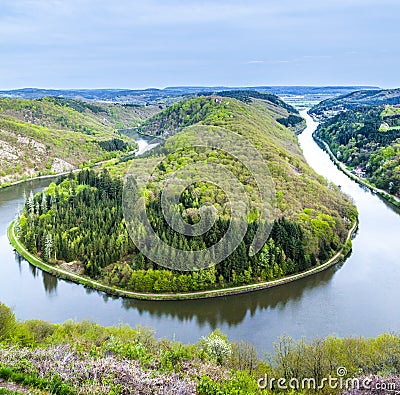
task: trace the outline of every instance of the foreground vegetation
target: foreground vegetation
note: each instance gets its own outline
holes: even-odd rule
[[[346,367],[345,378],[368,377],[376,382],[399,383],[400,365],[400,336],[392,334],[381,335],[375,339],[330,337],[308,343],[303,340],[297,342],[287,337],[278,339],[271,354],[260,358],[253,346],[244,342],[232,343],[220,331],[215,331],[194,344],[186,345],[166,339],[157,339],[151,329],[140,327],[134,329],[128,326],[105,327],[89,322],[79,323],[68,321],[63,324],[52,324],[37,320],[18,322],[9,308],[0,303],[0,379],[7,380],[0,387],[11,388],[11,383],[19,385],[17,393],[35,390],[43,394],[164,394],[236,395],[296,393],[347,394],[378,394],[383,392],[339,390],[326,387],[316,391],[307,388],[293,391],[279,389],[276,384],[263,390],[259,385],[264,386],[266,376],[272,378],[296,379],[300,382],[306,378],[314,378],[318,383],[325,377],[338,377],[337,369]]]

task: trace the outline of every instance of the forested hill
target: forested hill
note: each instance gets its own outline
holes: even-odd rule
[[[195,125],[216,126],[238,133],[250,141],[259,149],[267,163],[275,183],[278,194],[278,207],[281,215],[297,219],[297,215],[305,208],[314,208],[318,211],[337,215],[341,205],[348,206],[345,202],[347,199],[331,185],[328,189],[326,180],[309,167],[300,149],[296,135],[290,130],[277,121],[286,110],[276,105],[272,106],[256,100],[247,103],[230,97],[207,96],[185,100],[172,106],[143,122],[143,129],[149,133],[167,138],[165,144],[151,151],[148,155],[169,154],[184,147],[187,136],[195,132]]]
[[[253,99],[258,99],[270,102],[271,104],[275,104],[276,106],[286,110],[288,113],[297,114],[299,113],[297,109],[285,102],[277,96],[270,93],[260,92],[249,90],[226,90],[228,91],[223,91],[216,93],[217,96],[222,97],[231,97],[242,101],[247,103],[251,103]],[[206,94],[202,93],[198,96],[206,96]],[[209,94],[212,95],[212,93]]]
[[[400,105],[400,89],[382,89],[380,90],[361,90],[337,97],[328,99],[321,102],[312,108],[309,112],[312,116],[322,119],[330,118],[340,112],[356,108],[362,106],[372,106],[395,105]]]
[[[137,145],[132,139],[117,132],[120,128],[132,127],[160,110],[159,106],[141,106],[95,103],[48,97],[35,100],[13,99],[0,99],[0,185],[11,182],[27,177],[46,174],[68,170],[85,162],[103,160],[134,149]]]
[[[305,129],[306,123],[304,119],[299,115],[299,111],[294,107],[273,94],[269,93],[245,90],[241,90],[233,91],[226,91],[218,92],[217,96],[234,98],[249,104],[257,104],[260,106],[264,106],[270,109],[272,114],[276,114],[275,116],[277,121],[291,130],[297,133],[299,133]]]
[[[19,224],[20,237],[30,250],[55,265],[72,262],[68,267],[113,286],[141,292],[186,292],[240,285],[273,279],[301,271],[327,260],[344,246],[348,232],[357,215],[354,205],[340,190],[315,173],[307,164],[302,154],[295,134],[276,120],[287,110],[255,100],[247,103],[230,97],[209,96],[189,99],[172,106],[143,123],[142,131],[163,136],[167,140],[148,157],[123,161],[100,174],[86,171],[67,177],[56,184],[52,184],[44,193],[29,197]],[[180,196],[179,203],[172,208],[173,218],[182,218],[189,224],[195,224],[199,219],[202,205],[212,203],[216,209],[217,219],[208,231],[199,236],[185,236],[174,231],[163,216],[161,205],[161,191],[167,176],[194,163],[202,164],[209,163],[223,166],[242,184],[248,198],[249,210],[246,219],[247,233],[234,252],[217,265],[206,270],[183,273],[164,269],[144,256],[133,244],[128,235],[122,215],[122,176],[131,164],[137,170],[151,166],[156,162],[151,181],[142,192],[146,199],[147,215],[153,228],[164,243],[176,248],[193,251],[202,250],[216,243],[226,233],[230,220],[230,200],[218,186],[224,176],[213,174],[213,182],[194,182]],[[250,245],[261,222],[260,204],[254,177],[236,157],[229,154],[229,149],[197,148],[188,143],[202,130],[206,135],[222,129],[241,135],[254,146],[267,164],[276,188],[277,212],[270,237],[258,254],[249,257]],[[174,262],[174,250],[157,247],[156,253]],[[252,161],[254,157],[246,157],[244,161]],[[213,260],[210,255],[206,263]]]
[[[140,130],[145,133],[165,137],[175,133],[185,127],[198,123],[206,123],[211,124],[215,121],[212,117],[218,106],[212,105],[222,103],[222,98],[226,98],[222,107],[229,105],[229,98],[238,100],[254,108],[258,108],[265,111],[268,115],[276,120],[282,125],[288,127],[293,131],[297,132],[305,128],[305,122],[303,118],[299,116],[299,112],[293,107],[272,94],[249,91],[225,91],[217,95],[201,96],[197,99],[192,99],[186,100],[173,104],[165,110],[146,120],[142,125]]]
[[[335,156],[359,176],[364,177],[375,186],[388,192],[393,195],[400,196],[400,108],[396,106],[382,106],[362,107],[341,113],[321,124],[316,131],[316,136],[326,142]]]

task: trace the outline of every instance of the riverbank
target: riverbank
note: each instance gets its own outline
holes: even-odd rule
[[[3,189],[18,185],[23,183],[37,180],[55,178],[60,176],[69,174],[71,172],[76,172],[82,170],[80,169],[72,169],[72,170],[64,172],[51,174],[41,176],[37,176],[19,180],[9,183],[2,184],[0,185],[0,189]]]
[[[320,146],[320,148],[327,152],[331,159],[338,168],[354,181],[361,185],[366,187],[373,192],[377,194],[391,204],[397,207],[400,207],[400,199],[395,196],[390,194],[387,192],[372,185],[365,180],[357,176],[350,171],[343,162],[340,162],[333,153],[330,148],[328,144],[323,140],[318,137],[313,133],[312,137],[316,143]]]
[[[0,184],[0,190],[21,184],[27,182],[44,179],[49,179],[58,177],[72,173],[75,173],[87,169],[92,169],[104,165],[108,163],[115,162],[116,160],[123,161],[130,159],[139,154],[144,152],[139,153],[139,146],[138,149],[135,151],[130,152],[122,156],[117,158],[113,158],[92,163],[86,165],[82,164],[78,167],[70,170],[58,173],[47,174],[39,176],[36,176],[18,180],[11,183]],[[148,149],[154,148],[155,144]]]
[[[275,280],[253,284],[221,289],[176,294],[162,293],[159,294],[134,292],[121,289],[103,284],[88,277],[76,274],[46,263],[38,257],[29,252],[20,241],[15,233],[15,225],[13,221],[7,229],[7,235],[10,242],[20,256],[24,257],[29,263],[38,268],[59,278],[71,281],[106,293],[111,295],[134,299],[149,300],[181,300],[210,298],[234,295],[256,291],[283,285],[323,271],[335,265],[344,259],[351,252],[351,238],[356,231],[359,223],[356,221],[349,231],[344,247],[338,251],[335,255],[326,262],[303,272],[288,276]]]

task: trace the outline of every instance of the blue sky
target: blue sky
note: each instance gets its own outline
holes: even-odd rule
[[[227,0],[215,1],[135,0],[0,0],[0,89],[28,87],[59,88],[140,88],[185,85],[227,86],[282,85],[376,85],[384,87],[398,87],[400,72],[400,27],[398,20],[400,13],[400,2],[396,0],[255,0],[251,1]]]

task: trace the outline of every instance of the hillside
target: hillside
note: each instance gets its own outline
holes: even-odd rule
[[[318,207],[322,201],[328,203],[329,199],[326,194],[332,193],[330,189],[326,189],[327,182],[310,168],[303,157],[295,134],[278,122],[285,110],[278,106],[271,106],[269,102],[261,102],[257,100],[252,100],[247,103],[230,98],[213,96],[187,100],[168,108],[164,111],[150,118],[142,124],[143,130],[165,138],[176,135],[176,137],[168,139],[164,146],[160,147],[148,155],[155,155],[161,152],[168,154],[172,151],[176,150],[184,144],[185,136],[192,132],[190,126],[197,125],[222,127],[244,136],[257,146],[268,164],[278,193],[283,198],[278,201],[279,216],[285,216],[293,218],[305,207]],[[314,196],[321,196],[321,202],[312,201]],[[335,198],[343,198],[342,193],[333,193]],[[180,134],[185,127],[187,128],[184,134]],[[325,204],[327,208],[333,202]],[[339,207],[334,205],[333,210]]]
[[[333,116],[340,112],[353,109],[357,107],[364,106],[400,105],[400,89],[382,89],[380,90],[361,90],[337,97],[328,99],[321,102],[309,111],[310,115],[322,120]]]
[[[122,161],[118,165],[104,166],[107,170],[98,174],[86,171],[69,176],[50,186],[44,193],[29,197],[23,213],[18,223],[21,239],[29,250],[50,263],[67,267],[112,286],[139,292],[186,292],[228,287],[269,280],[299,272],[325,261],[345,246],[347,235],[357,215],[354,205],[340,190],[315,173],[305,162],[294,133],[277,121],[285,110],[254,100],[248,103],[232,98],[209,96],[185,100],[146,120],[141,127],[142,132],[162,136],[166,141],[144,158]],[[151,181],[141,192],[146,198],[147,215],[154,230],[165,244],[181,250],[199,251],[214,245],[226,232],[231,220],[238,229],[246,228],[245,235],[234,250],[217,265],[199,272],[166,270],[137,249],[130,239],[125,225],[131,219],[122,217],[122,202],[123,186],[120,178],[131,165],[140,172],[154,165]],[[161,191],[169,175],[178,172],[195,163],[221,165],[232,173],[230,177],[212,172],[212,182],[195,181],[180,195],[171,212],[173,224],[183,217],[186,223],[195,225],[202,215],[201,206],[212,203],[216,210],[217,219],[204,234],[186,236],[169,227],[161,207]],[[257,176],[264,176],[264,168],[261,175],[248,169],[255,159],[251,150],[245,152],[244,157],[231,155],[244,142],[238,137],[232,140],[233,133],[252,144],[268,166],[276,191],[276,208],[272,211],[274,219],[268,218],[271,234],[259,253],[249,256],[257,230],[262,229],[266,220],[263,216],[264,203],[257,187]],[[235,206],[221,186],[224,182],[233,183],[236,179],[243,187],[248,199],[248,212],[243,218],[232,220],[232,210]],[[209,136],[227,131],[232,134],[220,148],[213,147]],[[176,262],[175,253],[164,246],[157,248],[151,249],[170,262]],[[208,267],[215,257],[211,254],[196,263],[198,267]],[[192,169],[191,181],[203,174],[201,170]],[[209,146],[196,148],[193,143],[200,135],[202,143]],[[139,226],[134,226],[133,231],[146,236],[146,232]],[[62,262],[74,262],[73,266],[65,266]]]
[[[208,117],[207,111],[214,111],[209,101],[202,100],[200,95],[200,100],[189,100],[173,104],[164,111],[146,120],[140,127],[141,132],[152,135],[166,137],[179,131],[183,128],[198,123],[202,123],[203,119]],[[271,94],[249,91],[224,91],[220,94],[212,96],[217,105],[223,98],[231,98],[237,100],[264,111],[271,117],[276,120],[281,124],[296,132],[301,131],[305,126],[305,120],[299,116],[298,110],[283,101],[276,96]],[[225,105],[230,102],[225,101]]]
[[[360,107],[339,114],[319,125],[315,135],[327,143],[337,159],[344,163],[358,176],[364,178],[374,186],[398,197],[400,196],[400,107],[387,105],[383,106]]]
[[[249,104],[253,103],[270,109],[276,120],[281,124],[287,127],[294,132],[299,133],[306,127],[306,122],[299,114],[298,110],[284,101],[274,94],[247,90],[231,90],[227,91],[222,91],[217,93],[217,96],[224,97],[230,97],[244,102]]]
[[[128,105],[92,103],[47,97],[36,100],[12,99],[0,99],[0,185],[28,177],[69,170],[85,162],[94,162],[111,158],[125,152],[135,149],[136,143],[129,137],[118,133],[118,129],[135,126],[138,122],[152,115],[161,108],[152,106],[144,107]]]

